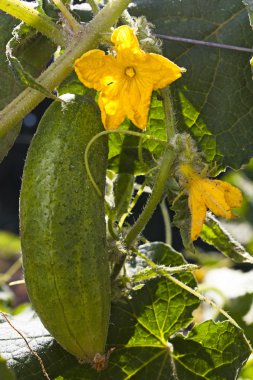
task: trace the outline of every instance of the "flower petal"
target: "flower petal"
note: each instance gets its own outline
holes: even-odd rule
[[[207,209],[203,200],[200,193],[199,189],[193,186],[192,186],[189,191],[189,195],[188,202],[191,213],[192,218],[191,219],[191,239],[195,241],[201,232],[204,222],[205,218]]]
[[[201,180],[202,188],[202,197],[208,209],[210,209],[212,212],[218,216],[221,216],[228,219],[232,218],[232,214],[231,209],[229,205],[226,201],[224,194],[224,190],[217,184],[217,181],[206,178]]]
[[[168,59],[160,55],[151,53],[145,53],[145,61],[141,63],[141,64],[138,68],[138,74],[144,77],[149,78],[152,84],[154,90],[157,89],[162,88],[168,85],[176,80],[181,77],[185,69],[181,68],[174,63]]]
[[[75,62],[75,70],[77,74],[80,81],[86,86],[90,88],[94,88],[99,91],[104,90],[108,84],[113,83],[121,78],[124,72],[122,67],[118,63],[116,59],[111,55],[106,55],[103,51],[98,49],[94,49],[84,54],[78,59]]]
[[[112,34],[111,39],[112,43],[114,44],[117,51],[125,49],[129,49],[133,52],[136,50],[140,50],[139,43],[137,38],[134,33],[133,29],[126,25],[123,25],[114,30]]]
[[[99,95],[98,104],[100,108],[101,112],[102,121],[105,129],[110,130],[117,129],[124,120],[126,116],[125,108],[122,99],[122,92],[121,88],[122,84],[115,83],[108,86],[106,90]]]
[[[228,204],[231,208],[238,208],[242,206],[242,199],[243,201],[242,193],[239,189],[226,182],[218,180],[214,180],[213,183],[214,181],[217,185],[219,187],[223,190],[225,199]]]
[[[149,110],[151,99],[152,89],[148,83],[144,83],[140,82],[137,78],[132,79],[127,81],[127,85],[125,87],[123,95],[125,103],[125,108],[127,117],[132,121],[134,125],[143,130],[147,127],[148,118]]]

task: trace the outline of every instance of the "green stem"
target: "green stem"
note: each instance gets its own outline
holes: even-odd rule
[[[214,302],[209,299],[200,293],[196,291],[190,287],[169,274],[167,274],[166,277],[171,281],[185,290],[193,295],[199,299],[199,300],[204,301],[210,305],[220,313],[226,317],[234,326],[240,329],[240,327],[237,323],[226,311],[221,308]]]
[[[118,133],[120,134],[124,133],[125,134],[139,137],[143,139],[146,139],[156,141],[162,144],[167,144],[166,142],[156,138],[151,135],[146,135],[141,132],[138,132],[126,130],[122,130],[118,129],[120,130],[109,130],[103,131],[94,136],[89,142],[85,150],[84,160],[85,162],[85,167],[90,180],[94,188],[100,197],[102,194],[95,181],[89,167],[89,151],[93,143],[99,138],[105,135]]]
[[[108,230],[111,236],[115,241],[118,240],[119,240],[119,238],[117,234],[115,233],[113,225],[113,221],[110,219],[108,219],[108,224],[107,222],[108,228]]]
[[[174,159],[174,155],[170,147],[167,147],[164,154],[158,174],[150,197],[142,213],[136,222],[128,233],[125,238],[125,243],[128,247],[132,245],[137,237],[142,231],[154,212],[162,197],[164,190],[164,188],[168,178],[168,174],[170,170],[171,165]]]
[[[165,150],[157,177],[150,197],[142,213],[136,222],[125,237],[125,243],[128,247],[132,246],[134,242],[138,236],[142,231],[153,214],[157,206],[161,200],[168,177],[169,172],[174,159],[174,154],[171,147],[167,146]],[[169,88],[164,88],[161,92],[163,100],[163,106],[165,114],[165,126],[167,130],[167,136],[168,142],[175,135],[176,131],[175,126],[176,122],[173,110],[173,107]]]
[[[48,68],[37,80],[40,85],[51,91],[61,83],[72,71],[75,60],[88,50],[96,47],[99,41],[101,33],[106,32],[120,16],[131,0],[111,0],[86,27],[74,37],[70,44],[63,54],[51,65]],[[0,112],[0,138],[17,125],[21,119],[22,119],[38,105],[46,96],[33,89],[27,88],[16,98]]]
[[[163,88],[165,89],[160,90],[163,100],[163,105],[165,116],[165,121],[167,129],[167,136],[168,142],[176,133],[176,121],[174,112],[173,108],[173,104],[171,94],[170,87]]]
[[[94,14],[97,14],[99,12],[99,8],[97,2],[96,4],[96,0],[87,0],[87,1],[91,7]]]
[[[73,31],[76,33],[77,33],[81,30],[81,26],[69,11],[65,5],[63,4],[61,0],[52,0],[61,12],[64,17]]]
[[[122,228],[124,223],[126,219],[130,214],[135,206],[138,200],[142,194],[146,185],[147,181],[145,180],[138,191],[134,198],[130,204],[126,212],[126,213],[123,214],[120,220],[118,226],[120,230]]]
[[[170,217],[169,212],[166,203],[166,198],[164,198],[160,205],[161,210],[163,218],[164,224],[165,236],[165,240],[166,244],[171,245],[172,245],[172,235]]]
[[[65,41],[60,28],[56,24],[51,21],[49,17],[41,13],[22,2],[18,0],[0,0],[0,10],[5,12],[20,20],[33,27],[53,41],[56,45],[65,46]]]
[[[15,273],[21,268],[22,264],[20,258],[13,263],[6,273],[0,275],[0,285],[1,285],[8,282]]]

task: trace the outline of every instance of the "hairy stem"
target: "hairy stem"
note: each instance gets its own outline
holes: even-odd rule
[[[78,22],[69,11],[65,5],[63,4],[61,0],[53,0],[54,3],[58,8],[61,12],[64,17],[73,31],[76,33],[80,32],[81,26]]]
[[[41,13],[29,6],[22,2],[18,0],[0,0],[0,9],[18,19],[33,27],[47,37],[53,41],[56,45],[65,46],[65,42],[64,38],[60,29],[56,24],[51,21],[49,17]]]
[[[97,3],[96,0],[87,0],[87,1],[90,5],[92,9],[93,13],[93,14],[97,14],[99,12],[99,8]]]
[[[111,0],[97,15],[94,19],[77,34],[75,36],[68,47],[62,55],[51,65],[48,68],[37,80],[38,83],[50,91],[51,91],[57,86],[70,74],[73,69],[74,61],[87,51],[96,47],[99,41],[101,33],[107,32],[110,27],[120,16],[131,0]],[[10,130],[16,126],[20,120],[24,118],[27,114],[45,98],[45,95],[31,88],[27,88],[16,98],[0,112],[0,137],[5,135]]]
[[[165,122],[167,130],[167,137],[168,141],[175,135],[176,131],[176,121],[174,112],[173,108],[173,104],[171,94],[169,87],[163,88],[165,89],[160,90],[161,96],[162,94],[164,112],[165,114]]]
[[[161,164],[151,195],[142,213],[136,222],[125,237],[125,243],[129,248],[133,244],[135,240],[142,231],[153,214],[162,197],[167,180],[171,165],[174,159],[174,154],[169,146],[165,151]]]

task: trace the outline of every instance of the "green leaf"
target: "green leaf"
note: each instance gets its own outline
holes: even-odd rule
[[[18,34],[19,42],[15,45],[14,54],[18,57],[21,64],[32,76],[37,77],[46,66],[55,49],[51,42],[43,36],[30,28],[22,24],[23,26],[15,30]],[[2,109],[16,97],[24,88],[16,79],[8,65],[5,52],[6,52],[6,45],[12,37],[12,32],[17,23],[15,19],[0,10],[0,68],[1,82],[0,105],[0,110]],[[7,133],[2,133],[0,130],[0,163],[15,141],[20,131],[21,125],[19,124]]]
[[[6,361],[0,357],[0,378],[3,380],[15,380],[16,378],[13,371],[6,366]]]
[[[204,224],[200,236],[205,242],[212,245],[225,255],[232,259],[234,261],[238,263],[248,263],[253,264],[253,257],[246,251],[244,247],[229,234],[219,222],[211,213],[208,213]]]
[[[171,353],[168,341],[171,336],[179,330],[188,326],[192,319],[192,312],[199,303],[197,299],[184,290],[165,279],[156,279],[146,282],[142,288],[131,293],[131,298],[125,299],[113,305],[108,343],[110,347],[115,348],[111,355],[109,368],[96,378],[106,380],[113,380],[134,379],[145,380],[149,377],[155,380],[174,379],[171,361]],[[180,265],[186,263],[181,255],[165,244],[157,242],[139,247],[140,252],[158,263],[166,265]],[[94,379],[88,376],[86,369],[79,368],[64,375],[65,380],[83,378],[87,379]],[[195,286],[195,281],[191,273],[181,273],[176,277],[191,286]]]
[[[16,317],[8,316],[8,318],[16,329],[18,329],[27,339],[32,349],[36,351],[40,356],[48,372],[52,378],[59,375],[60,372],[72,367],[77,363],[76,359],[70,355],[59,346],[45,329],[38,318],[33,313],[25,312]],[[43,380],[45,379],[38,361],[30,352],[25,342],[17,332],[0,316],[0,350],[2,354],[7,361],[10,368],[12,368],[15,373],[18,380]]]
[[[31,346],[41,357],[48,372],[51,377],[62,376],[67,379],[77,377],[88,379],[115,379],[119,380],[126,378],[123,361],[127,360],[132,367],[137,366],[138,372],[143,373],[139,360],[145,359],[144,372],[150,369],[149,359],[155,355],[158,366],[167,358],[167,339],[174,333],[188,325],[192,319],[192,311],[200,304],[197,299],[184,290],[163,278],[149,281],[139,291],[133,291],[129,299],[125,298],[118,302],[113,304],[108,342],[108,346],[116,349],[111,355],[108,370],[98,375],[95,370],[83,365],[79,365],[77,360],[60,348],[43,327],[37,318],[20,314],[17,318],[9,317],[16,328],[26,335]],[[0,350],[8,360],[8,365],[14,369],[18,380],[43,379],[38,361],[29,351],[24,340],[3,320],[0,326]],[[162,243],[155,243],[140,247],[141,252],[146,254],[151,258],[162,265],[171,265],[179,266],[186,263],[181,255]],[[191,273],[180,273],[176,277],[192,286],[197,286]],[[155,380],[157,378],[155,366],[152,373]],[[165,365],[170,367],[170,361]]]
[[[173,355],[177,374],[179,379],[184,379],[199,380],[203,379],[222,380],[232,380],[237,378],[238,372],[248,358],[250,353],[250,348],[241,331],[227,321],[220,322],[207,321],[194,327],[192,331],[185,337],[179,334],[171,340],[174,350]]]
[[[155,92],[152,97],[148,125],[146,130],[143,134],[143,139],[139,137],[116,133],[109,136],[109,169],[117,173],[125,173],[139,175],[147,173],[149,170],[157,165],[157,161],[163,152],[164,150],[166,139],[165,116],[162,101]],[[121,125],[121,129],[126,130],[132,130],[137,132],[137,129],[127,120]],[[145,139],[145,134],[150,135],[156,139],[162,140],[161,142],[150,139]]]
[[[58,96],[60,96],[66,93],[76,94],[79,95],[83,95],[86,93],[87,89],[79,80],[75,72],[73,71],[60,85],[57,89]]]
[[[8,66],[5,53],[5,47],[8,41],[11,37],[11,33],[17,21],[0,10],[0,70],[1,82],[0,105],[0,110],[12,100],[20,91],[20,86],[15,80],[11,71]],[[0,163],[4,157],[7,153],[10,148],[13,144],[20,131],[21,125],[18,125],[8,133],[2,136],[1,131],[0,132]]]
[[[25,87],[30,87],[42,93],[47,97],[54,99],[58,98],[45,88],[38,83],[34,78],[27,70],[28,69],[32,72],[37,75],[39,74],[36,63],[38,63],[38,55],[35,61],[32,56],[31,63],[27,60],[27,53],[24,55],[22,51],[20,51],[20,40],[24,46],[28,44],[36,38],[37,32],[35,29],[21,22],[12,32],[13,36],[9,41],[6,48],[6,54],[9,64],[12,69],[15,76]],[[15,55],[20,53],[20,60]],[[22,64],[21,60],[22,60],[24,65],[28,67],[25,69]]]
[[[180,380],[187,379],[196,380],[205,379],[216,380],[235,379],[237,372],[249,356],[249,347],[241,331],[228,322],[216,323],[209,321],[195,327],[188,333],[193,311],[199,304],[199,300],[180,287],[164,278],[158,278],[144,282],[144,286],[140,289],[130,292],[129,296],[113,303],[112,308],[107,349],[112,349],[107,369],[99,373],[87,365],[80,365],[77,360],[62,349],[58,345],[46,331],[37,318],[27,315],[9,318],[14,326],[25,334],[31,347],[40,355],[50,378],[61,377],[65,380],[130,380],[145,380],[149,378],[156,380]],[[42,380],[43,376],[38,361],[29,351],[24,341],[10,325],[3,321],[0,325],[0,349],[8,361],[8,365],[15,371],[18,380]],[[141,246],[140,251],[159,265],[174,266],[184,265],[185,261],[181,255],[165,244],[158,242]],[[181,273],[175,275],[178,279],[192,287],[197,285],[191,273]]]
[[[253,147],[253,93],[248,53],[170,41],[165,41],[163,51],[166,56],[188,70],[184,76],[171,85],[180,131],[190,131],[198,143],[200,149],[205,153],[207,161],[218,170],[227,166],[238,168],[252,157]],[[231,1],[223,0],[201,1],[197,0],[176,0],[172,1],[162,0],[136,0],[130,11],[134,15],[145,15],[155,26],[155,33],[222,43],[252,48],[253,42],[253,34],[249,24],[247,12],[241,0],[235,0]]]

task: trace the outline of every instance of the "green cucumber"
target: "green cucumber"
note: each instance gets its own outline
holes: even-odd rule
[[[50,106],[44,115],[29,149],[25,165],[22,183],[20,203],[20,223],[24,273],[28,293],[33,306],[45,326],[62,347],[81,360],[92,361],[96,355],[104,353],[109,323],[110,305],[110,278],[108,258],[106,247],[106,231],[104,207],[104,198],[98,195],[88,177],[84,163],[84,154],[87,144],[94,135],[103,130],[99,111],[93,99],[77,96],[65,103],[55,102]],[[107,139],[97,139],[90,151],[90,168],[103,195],[104,194],[107,162]]]

